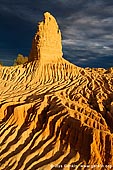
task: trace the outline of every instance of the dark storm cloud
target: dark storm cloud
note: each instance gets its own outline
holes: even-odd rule
[[[34,2],[30,0],[25,1],[21,0],[12,0],[11,2],[8,0],[1,0],[0,7],[0,16],[11,16],[16,17],[21,20],[22,25],[23,23],[27,23],[31,26],[28,27],[36,27],[36,23],[41,20],[42,20],[42,16],[43,12],[48,11],[52,13],[56,17],[61,29],[63,38],[63,47],[64,55],[71,57],[74,61],[74,59],[78,62],[85,63],[85,61],[96,60],[95,61],[104,56],[108,55],[113,55],[113,0],[81,0],[77,1],[73,0],[54,0],[56,1],[48,0],[35,0]]]
[[[73,57],[76,55],[78,56],[78,62],[84,62],[88,60],[90,55],[91,60],[93,55],[93,59],[97,59],[100,57],[108,55],[113,55],[113,50],[112,46],[113,42],[113,3],[112,1],[106,2],[108,1],[87,1],[87,3],[85,3],[84,8],[80,9],[76,12],[76,11],[69,16],[65,19],[65,25],[67,25],[63,31],[63,35],[64,37],[63,42],[64,48],[70,48],[74,50]],[[66,55],[71,55],[70,51],[65,51]]]

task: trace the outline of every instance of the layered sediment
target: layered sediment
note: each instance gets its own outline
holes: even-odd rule
[[[11,67],[0,67],[0,170],[10,170],[8,169],[17,170],[53,170],[62,169],[67,170],[78,169],[90,169],[92,168],[96,170],[110,169],[113,165],[113,84],[113,79],[112,68],[108,70],[100,68],[95,69],[78,67],[62,58],[61,34],[55,19],[50,13],[45,13],[43,22],[39,23],[38,30],[33,41],[31,52],[29,58],[29,62],[23,65]]]

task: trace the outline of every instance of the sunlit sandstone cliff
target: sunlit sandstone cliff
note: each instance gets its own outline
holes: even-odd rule
[[[43,22],[39,23],[37,32],[33,40],[32,47],[29,57],[29,62],[23,65],[11,67],[0,67],[0,170],[53,170],[62,169],[66,170],[81,169],[103,169],[110,169],[113,164],[113,86],[113,73],[112,69],[107,70],[100,68],[96,69],[86,68],[86,69],[75,66],[62,58],[61,34],[55,19],[49,13],[45,13]]]

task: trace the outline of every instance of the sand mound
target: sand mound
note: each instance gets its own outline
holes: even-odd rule
[[[70,63],[62,58],[61,35],[55,19],[48,13],[46,12],[44,22],[41,22],[38,30],[33,41],[32,49],[29,58],[29,63],[23,65],[11,67],[0,67],[0,170],[52,170],[63,169],[67,170],[78,169],[85,169],[86,164],[91,169],[93,165],[95,169],[110,169],[110,165],[113,165],[113,105],[113,78],[112,69],[107,70],[103,69],[92,69],[88,68],[84,69],[76,66]],[[52,28],[52,23],[54,29],[50,29],[50,24]],[[52,48],[54,54],[52,57]],[[53,38],[49,38],[51,34]],[[46,43],[43,45],[43,40]],[[47,53],[47,48],[49,49]]]

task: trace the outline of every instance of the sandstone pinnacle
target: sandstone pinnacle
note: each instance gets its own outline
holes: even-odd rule
[[[32,43],[32,48],[29,57],[29,61],[39,60],[43,62],[49,62],[57,60],[61,58],[62,58],[62,48],[61,37],[61,33],[59,29],[58,25],[54,17],[48,12],[44,13],[44,21],[38,23],[38,28]]]

